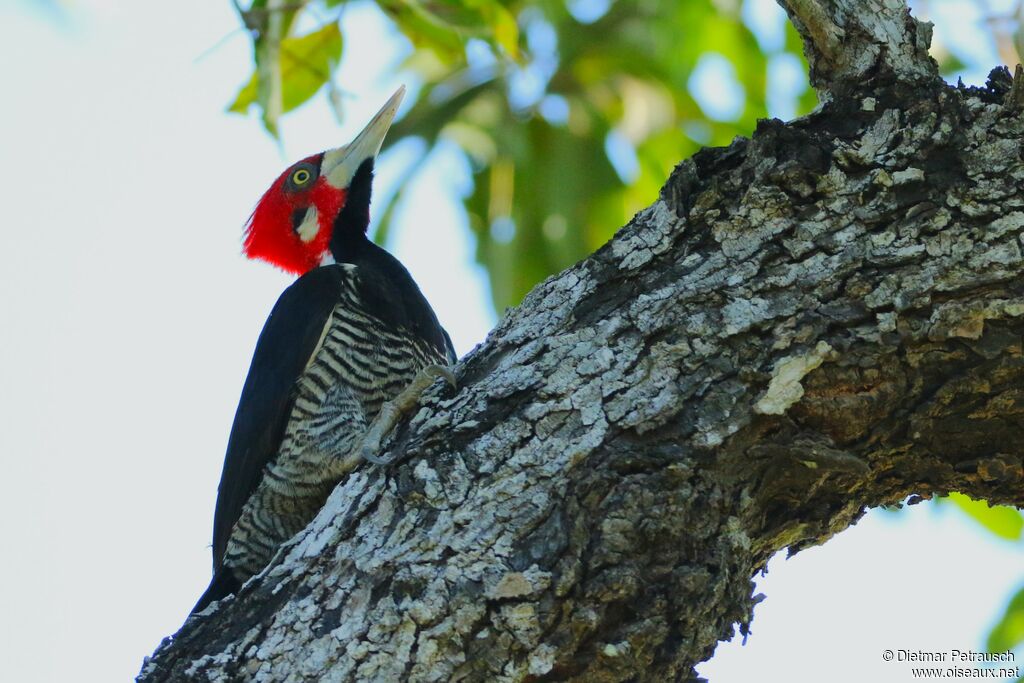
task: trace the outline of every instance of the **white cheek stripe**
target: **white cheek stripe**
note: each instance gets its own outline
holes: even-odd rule
[[[317,235],[320,229],[318,217],[318,209],[314,206],[310,206],[296,231],[302,242],[307,243],[313,240]]]

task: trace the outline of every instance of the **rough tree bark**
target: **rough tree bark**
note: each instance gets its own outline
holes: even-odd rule
[[[950,87],[927,54],[931,27],[912,18],[902,0],[789,0],[785,8],[802,34],[822,108],[795,122],[762,121],[752,138],[701,152],[676,167],[657,200],[592,257],[542,284],[458,365],[459,391],[434,386],[417,416],[400,428],[389,448],[396,465],[361,468],[338,487],[317,520],[236,596],[189,622],[145,663],[139,680],[687,681],[737,622],[746,630],[755,602],[751,578],[776,551],[822,543],[874,506],[955,490],[1003,504],[1023,505],[1024,381],[1024,259],[1023,79],[995,70],[986,88]]]

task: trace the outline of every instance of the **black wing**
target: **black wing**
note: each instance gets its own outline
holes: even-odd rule
[[[244,505],[259,484],[267,464],[276,454],[282,440],[295,397],[295,385],[315,350],[334,307],[338,303],[346,271],[340,267],[316,268],[301,277],[284,291],[275,305],[259,337],[231,430],[219,487],[214,521],[213,544],[214,573],[221,567],[231,529],[240,516]]]

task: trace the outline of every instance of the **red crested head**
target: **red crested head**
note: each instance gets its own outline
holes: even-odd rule
[[[404,93],[403,85],[350,144],[305,158],[287,169],[263,195],[248,222],[242,249],[247,257],[266,261],[290,273],[301,275],[321,265],[335,262],[333,251],[339,246],[334,233],[351,194],[350,187],[360,168],[364,167],[365,186],[357,194],[369,200],[369,176],[365,169],[371,168]],[[362,216],[363,221],[359,236],[363,234],[366,216]]]
[[[264,194],[250,218],[246,231],[243,249],[248,258],[264,260],[290,273],[300,275],[320,265],[329,249],[334,222],[345,202],[346,189],[333,187],[321,173],[323,153],[302,160],[284,172]]]

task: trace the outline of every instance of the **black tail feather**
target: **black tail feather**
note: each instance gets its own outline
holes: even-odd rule
[[[214,575],[208,587],[192,609],[191,613],[194,614],[200,612],[213,602],[222,599],[227,596],[236,593],[242,584],[234,577],[232,570],[222,566]]]

